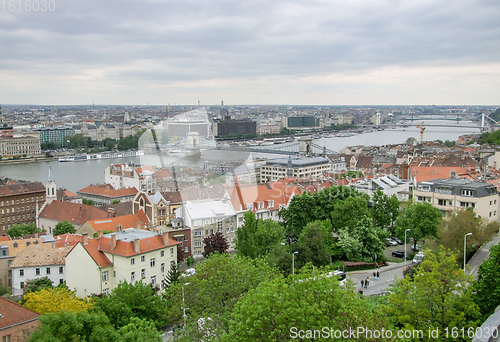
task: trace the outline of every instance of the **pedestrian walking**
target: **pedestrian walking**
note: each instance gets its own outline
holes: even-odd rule
[[[376,279],[376,273],[374,270],[373,275],[373,279]]]
[[[369,277],[367,277],[365,281],[365,288],[368,288],[369,284]]]
[[[377,271],[377,279],[379,279],[380,275],[380,273],[381,272]]]
[[[361,282],[361,288],[365,287],[364,286],[364,279],[362,279]]]

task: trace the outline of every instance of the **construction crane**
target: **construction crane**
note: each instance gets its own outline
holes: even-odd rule
[[[423,135],[425,130],[424,123],[423,121],[421,124],[422,125],[418,125],[415,127],[420,129],[420,142],[422,145],[423,141]]]

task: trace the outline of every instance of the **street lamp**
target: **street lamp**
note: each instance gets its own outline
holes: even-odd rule
[[[465,273],[466,265],[466,246],[467,236],[469,236],[473,234],[471,233],[467,233],[464,237],[464,268],[463,268]]]
[[[294,256],[298,254],[298,251],[297,251],[293,253],[292,256],[292,274],[294,274]]]
[[[186,317],[187,319],[185,308],[185,299],[184,290],[184,286],[190,285],[189,281],[188,283],[183,284],[181,288],[182,288],[182,293],[183,309],[184,326],[185,329],[186,323]]]
[[[407,232],[411,230],[410,229],[406,229],[405,232],[405,255],[404,253],[405,257],[405,266],[406,268],[407,260]]]

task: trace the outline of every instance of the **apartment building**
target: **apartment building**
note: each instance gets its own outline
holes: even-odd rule
[[[499,197],[497,189],[495,185],[483,182],[460,178],[449,178],[447,179],[437,179],[418,183],[416,189],[413,190],[413,198],[418,202],[426,202],[430,203],[444,213],[462,209],[473,208],[476,214],[490,221],[499,221]]]
[[[263,165],[261,166],[260,173],[261,182],[277,181],[286,177],[315,179],[321,176],[325,173],[332,171],[332,162],[327,158],[321,157],[317,157],[297,159],[290,158],[280,158],[268,161]]]
[[[105,169],[105,183],[112,185],[114,189],[118,189],[134,187],[139,191],[142,191],[151,194],[157,192],[157,180],[155,171],[150,167],[139,167],[127,164],[112,164]]]
[[[17,182],[19,183],[7,184],[0,187],[0,200],[1,226],[0,234],[5,235],[10,227],[14,224],[23,224],[36,223],[36,216],[37,210],[45,204],[45,188],[41,182]]]
[[[140,281],[150,284],[163,290],[162,279],[177,261],[177,242],[169,238],[168,233],[160,234],[150,231],[138,229],[127,229],[115,233],[103,235],[101,230],[97,239],[88,239],[87,233],[83,233],[83,241],[76,244],[66,257],[66,267],[67,271],[66,282],[68,288],[73,289],[80,298],[94,294],[108,294],[122,281],[133,283]]]
[[[372,197],[375,191],[379,190],[386,195],[389,196],[395,195],[400,202],[406,201],[410,199],[411,191],[413,187],[413,183],[401,179],[393,175],[383,175],[385,176],[376,177],[360,180],[354,183],[350,183],[349,186],[354,188],[360,192],[365,193]]]
[[[40,137],[34,134],[18,137],[10,137],[4,136],[0,137],[0,157],[5,158],[20,156],[18,157],[30,157],[37,156],[41,155]]]
[[[54,127],[43,127],[36,130],[40,135],[40,143],[45,143],[49,142],[56,143],[62,146],[67,146],[67,137],[75,135],[75,131],[72,127],[60,126]]]
[[[236,235],[235,233],[237,225],[236,218],[236,213],[229,201],[225,200],[203,200],[201,201],[189,201],[183,204],[176,212],[177,218],[182,218],[185,226],[191,228],[192,254],[195,258],[201,258],[204,247],[203,239],[217,232],[222,233],[227,240],[229,245],[229,250],[234,250],[234,242]]]

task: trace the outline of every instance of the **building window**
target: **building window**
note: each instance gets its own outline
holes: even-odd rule
[[[155,267],[155,258],[151,258],[153,259],[150,259],[150,267]]]
[[[160,252],[160,256],[163,257],[164,257],[164,250],[163,250]]]
[[[109,271],[103,271],[102,274],[102,280],[103,282],[107,282],[109,279]]]
[[[22,276],[24,276],[24,269],[20,269],[19,271],[19,275]]]
[[[173,256],[174,252],[174,248],[172,248],[174,247],[170,248],[170,256]]]
[[[132,265],[136,264],[135,263],[135,258],[131,258],[130,263]]]
[[[188,241],[188,235],[185,235],[184,238],[185,241]]]
[[[164,273],[165,269],[165,264],[163,263],[161,263],[161,273]]]
[[[103,288],[103,294],[105,295],[109,295],[110,291],[109,288],[105,288],[104,290]]]
[[[59,274],[63,274],[64,272],[64,268],[65,267],[61,266],[59,268]]]
[[[194,231],[194,236],[197,237],[201,236],[202,234],[201,230],[199,229],[198,229]]]
[[[202,245],[202,241],[200,240],[195,240],[194,243],[194,247],[201,247]]]
[[[151,285],[154,285],[152,286],[156,285],[156,276],[154,275],[155,276],[151,276]]]
[[[36,268],[35,270],[35,274],[38,275],[40,275],[40,268]]]
[[[61,284],[65,281],[63,279],[59,279],[59,284]]]
[[[184,250],[185,253],[189,253],[189,247],[185,247]]]
[[[135,281],[135,272],[131,272],[131,283],[134,283]]]
[[[462,191],[461,189],[461,195],[464,196],[472,197],[473,195],[473,190],[467,190],[463,189]]]
[[[146,270],[145,269],[141,269],[141,279],[145,279],[146,277],[146,271],[145,273]]]
[[[145,257],[143,254],[141,257],[141,262],[145,262]]]
[[[47,275],[51,274],[51,270],[50,267],[47,267],[46,269],[46,273]]]

